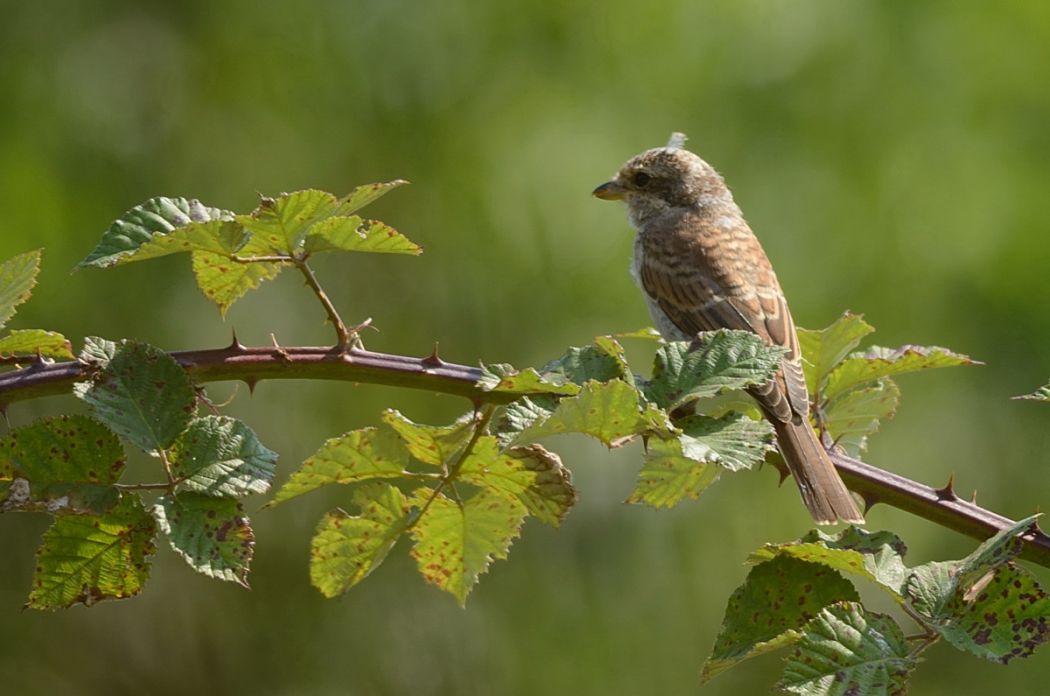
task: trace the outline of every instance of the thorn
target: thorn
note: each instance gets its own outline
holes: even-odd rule
[[[977,503],[977,491],[978,490],[974,489],[971,496],[970,503],[974,505],[978,504]]]
[[[259,379],[252,377],[248,377],[243,380],[246,384],[249,390],[250,396],[253,396],[255,387]]]
[[[937,489],[933,489],[939,500],[959,501],[959,499],[954,490],[954,474],[952,474],[944,487]]]
[[[3,419],[6,426],[10,428],[11,425],[8,416],[8,408],[9,404],[3,403],[5,404],[0,404],[0,415]]]
[[[877,497],[873,495],[869,496],[861,495],[860,497],[864,504],[864,514],[867,514],[871,509],[875,505],[879,503],[879,501]]]
[[[227,349],[232,351],[239,352],[244,352],[245,346],[239,342],[235,329],[232,332],[232,341]]]
[[[420,361],[426,367],[440,367],[446,364],[439,356],[438,349],[438,343],[435,341],[431,354]]]
[[[270,333],[270,337],[276,353],[279,358],[287,362],[291,361],[290,355],[279,344],[274,333]]]

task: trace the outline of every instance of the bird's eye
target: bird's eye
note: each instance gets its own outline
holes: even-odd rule
[[[633,175],[631,180],[634,186],[641,188],[645,187],[651,182],[652,178],[650,175],[644,172],[638,172]]]

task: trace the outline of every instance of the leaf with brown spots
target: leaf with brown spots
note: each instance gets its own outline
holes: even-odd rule
[[[777,688],[787,693],[817,696],[897,696],[907,692],[907,682],[918,661],[909,655],[910,648],[899,626],[887,615],[869,612],[858,602],[841,602],[823,608],[816,617],[805,626],[800,639],[787,660],[783,677]]]
[[[1037,401],[1050,402],[1050,383],[1044,386],[1031,393],[1015,397],[1015,399],[1024,400],[1033,400]]]
[[[340,210],[340,202],[331,193],[311,189],[285,193],[273,199],[264,198],[258,207],[249,215],[236,215],[235,220],[252,234],[252,241],[260,247],[255,253],[292,255],[300,250],[303,239],[315,224],[338,214],[347,214]]]
[[[166,353],[148,344],[132,342],[122,342],[109,363],[89,381],[74,385],[74,393],[90,405],[95,416],[113,430],[146,452],[151,452],[171,446],[193,417],[196,407],[196,395],[188,377],[177,361]]]
[[[38,609],[52,609],[65,608],[78,603],[89,605],[101,600],[131,597],[139,593],[150,573],[149,557],[156,551],[153,540],[156,529],[154,520],[143,507],[138,495],[123,496],[118,505],[103,515],[67,515],[58,517],[44,535],[42,544],[37,553],[37,565],[34,573],[33,587],[26,606]]]
[[[388,484],[377,482],[369,482],[356,487],[351,500],[359,510],[359,515],[351,515],[340,509],[332,510],[323,517],[317,528],[311,544],[310,576],[312,584],[326,597],[331,598],[345,592],[365,578],[381,564],[406,528],[410,520],[408,504],[400,490]]]
[[[194,569],[207,576],[233,582],[248,588],[247,576],[254,549],[254,534],[239,502],[233,499],[221,498],[190,492],[173,496],[167,495],[160,498],[152,509],[160,530],[166,534],[172,547]]]
[[[378,428],[363,428],[326,441],[318,451],[306,460],[303,464],[279,490],[270,505],[274,505],[329,484],[349,484],[374,479],[394,479],[404,477],[409,460],[408,451],[400,437],[390,428],[385,426]]]
[[[19,510],[45,511],[54,514],[85,513],[103,513],[118,503],[119,495],[113,484],[119,480],[126,463],[123,447],[116,435],[99,422],[85,416],[78,415],[47,418],[13,431],[0,439],[0,481],[8,484],[0,493],[0,511]]]
[[[250,290],[255,289],[263,282],[275,278],[286,264],[267,261],[245,263],[233,261],[228,255],[205,250],[197,250],[192,253],[192,266],[198,286],[207,298],[219,306],[220,311],[223,316],[232,304]],[[275,253],[265,238],[252,236],[237,251],[237,257],[246,258],[271,255]]]
[[[903,586],[910,570],[902,562],[907,549],[900,538],[889,532],[869,532],[857,527],[851,526],[835,534],[829,534],[821,530],[812,531],[797,541],[784,544],[767,544],[750,555],[748,563],[761,563],[779,556],[787,556],[819,564],[872,581],[888,591],[899,601],[903,598]]]
[[[441,466],[449,463],[466,446],[474,431],[472,422],[462,422],[447,426],[433,426],[414,423],[394,409],[387,409],[382,416],[383,421],[398,434],[413,457],[421,462],[434,466]]]
[[[409,501],[421,510],[420,517],[411,530],[415,543],[412,554],[416,559],[419,571],[425,580],[454,595],[462,606],[481,574],[486,572],[492,560],[506,558],[510,544],[518,535],[527,510],[518,500],[488,489],[481,489],[461,503],[427,488],[415,490]]]
[[[749,658],[789,645],[803,637],[803,627],[825,607],[840,601],[858,601],[858,596],[852,584],[828,567],[785,556],[779,556],[752,568],[746,581],[730,597],[720,633],[701,673],[703,682]]]
[[[357,187],[339,201],[336,214],[341,215],[349,215],[372,203],[392,190],[409,183],[405,180],[397,179],[392,181],[366,184]]]
[[[541,374],[532,367],[519,371],[507,364],[481,364],[482,376],[476,384],[486,391],[515,394],[532,394],[573,395],[579,393],[579,387],[559,374]]]
[[[419,255],[424,251],[421,247],[390,226],[375,220],[364,220],[355,216],[335,216],[316,223],[305,237],[303,243],[304,250],[309,253],[335,251]]]
[[[536,444],[511,448],[501,452],[496,437],[482,436],[459,467],[457,479],[514,497],[526,506],[530,514],[542,522],[558,527],[576,501],[576,492],[572,485],[571,475],[557,455]]]

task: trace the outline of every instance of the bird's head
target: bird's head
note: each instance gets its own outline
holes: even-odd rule
[[[632,222],[638,225],[673,208],[700,208],[720,203],[732,203],[732,197],[721,176],[706,162],[695,154],[683,148],[685,136],[676,132],[667,146],[644,151],[628,160],[613,179],[597,187],[593,192],[594,196],[604,200],[622,200],[626,202]]]

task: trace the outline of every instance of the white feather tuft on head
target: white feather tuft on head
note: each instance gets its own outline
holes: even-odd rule
[[[679,132],[673,132],[670,137],[666,146],[668,149],[679,149],[683,148],[687,140],[687,136],[683,133]]]

